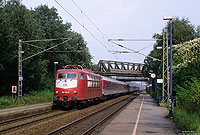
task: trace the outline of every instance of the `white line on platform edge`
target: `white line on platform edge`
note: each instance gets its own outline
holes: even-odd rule
[[[137,118],[136,122],[132,135],[136,135],[136,133],[139,121],[140,115],[142,108],[144,99],[144,95],[140,106],[140,107]]]

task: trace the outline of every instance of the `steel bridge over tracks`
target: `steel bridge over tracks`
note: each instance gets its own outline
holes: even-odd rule
[[[113,76],[117,79],[123,81],[148,81],[148,77],[147,79],[145,72],[146,74],[146,66],[145,68],[144,64],[140,63],[122,62],[118,61],[100,60],[98,64],[97,65],[96,72],[104,76]]]

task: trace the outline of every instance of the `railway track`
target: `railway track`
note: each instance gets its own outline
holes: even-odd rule
[[[27,119],[33,117],[39,116],[47,113],[51,113],[53,111],[51,110],[52,111],[41,112],[43,113],[38,113],[31,115],[20,117],[18,117],[14,119],[5,120],[0,122],[0,126],[2,126],[10,124],[10,123],[18,121]]]
[[[66,135],[70,134],[77,135],[85,135],[93,133],[96,129],[115,114],[124,108],[134,99],[138,96],[132,96],[128,98],[118,102],[114,103],[111,105],[107,107],[101,109],[85,116],[68,124],[61,127],[53,131],[48,133],[48,135],[55,135],[62,134]]]
[[[1,122],[0,123],[0,134],[3,134],[11,132],[9,131],[17,130],[17,129],[25,127],[39,122],[45,120],[50,119],[54,117],[62,115],[66,113],[66,111],[55,111],[51,110],[51,111],[44,112],[31,115],[17,118],[15,119],[8,120]]]

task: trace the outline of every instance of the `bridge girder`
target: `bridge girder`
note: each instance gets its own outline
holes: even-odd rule
[[[140,63],[123,62],[117,61],[102,60],[101,59],[97,65],[96,72],[102,75],[107,76],[118,76],[135,77],[144,77],[145,75],[145,69],[144,64]]]

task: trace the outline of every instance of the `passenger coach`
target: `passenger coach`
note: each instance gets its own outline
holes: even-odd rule
[[[106,77],[102,76],[103,87],[102,92],[104,96],[117,94],[128,93],[128,87],[126,83],[116,80]]]

